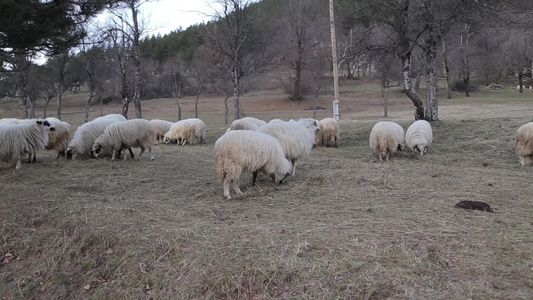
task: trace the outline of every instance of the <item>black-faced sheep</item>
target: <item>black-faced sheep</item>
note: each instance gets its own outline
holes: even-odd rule
[[[112,153],[112,160],[114,160],[117,152],[119,153],[123,149],[127,149],[139,147],[141,150],[137,159],[139,160],[147,148],[149,152],[151,161],[154,159],[153,145],[154,145],[156,139],[155,126],[150,122],[143,119],[134,119],[120,122],[116,122],[110,125],[105,129],[103,134],[94,141],[92,148],[95,157],[98,157],[103,150],[105,150]],[[127,159],[125,155],[123,159]]]
[[[516,133],[515,138],[515,150],[519,158],[521,166],[529,165],[533,165],[533,121],[523,125],[519,127]]]
[[[89,156],[92,155],[92,147],[96,138],[103,134],[106,127],[118,121],[112,118],[97,118],[97,119],[81,125],[78,127],[67,149],[67,158],[69,159],[74,158],[79,155]],[[132,153],[130,150],[130,154]]]
[[[286,159],[283,151],[278,141],[270,135],[248,130],[242,130],[238,131],[230,131],[226,133],[217,140],[215,144],[215,167],[218,180],[223,183],[224,197],[230,200],[230,183],[237,195],[242,193],[237,182],[243,173],[252,172],[253,176],[252,185],[255,185],[257,174],[260,171],[270,176],[275,183],[280,183],[290,174],[291,168],[290,162]]]
[[[179,145],[185,145],[188,141],[191,145],[196,144],[197,140],[200,143],[205,143],[205,124],[202,120],[195,118],[184,119],[173,124],[168,132],[164,136],[164,140],[167,144],[175,142]]]
[[[50,124],[48,121],[41,119],[33,119],[17,124],[5,125],[7,124],[0,125],[0,158],[4,161],[16,160],[16,169],[20,169],[22,156],[27,153],[35,155],[36,152],[44,149],[48,142],[48,132],[50,129]]]
[[[305,156],[309,155],[313,147],[315,140],[315,134],[318,129],[316,121],[309,119],[301,119],[297,121],[292,120],[287,122],[275,122],[259,127],[258,132],[264,133],[275,137],[279,142],[285,154],[285,157],[291,161],[292,165],[292,174],[294,177],[297,160]]]
[[[378,154],[380,161],[383,161],[383,157],[387,161],[389,161],[390,155],[403,147],[404,141],[404,131],[402,127],[398,124],[394,122],[388,121],[380,121],[374,125],[371,131],[369,141],[370,147],[374,152]]]
[[[431,144],[433,139],[432,128],[429,122],[424,120],[417,120],[410,125],[405,135],[405,140],[407,147],[411,149],[413,153],[418,153],[422,155],[427,152],[427,150]]]

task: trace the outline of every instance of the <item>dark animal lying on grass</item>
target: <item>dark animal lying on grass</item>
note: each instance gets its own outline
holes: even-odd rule
[[[484,202],[478,201],[461,201],[455,205],[455,207],[460,208],[466,209],[479,210],[493,213],[494,211],[490,206],[490,205]]]

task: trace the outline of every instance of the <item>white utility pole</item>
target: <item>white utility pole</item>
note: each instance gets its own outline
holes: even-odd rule
[[[332,51],[332,57],[334,85],[334,95],[335,99],[333,102],[333,116],[336,120],[340,120],[339,103],[339,94],[338,73],[337,62],[336,41],[335,28],[334,15],[334,11],[333,0],[329,0],[330,24],[331,39]]]

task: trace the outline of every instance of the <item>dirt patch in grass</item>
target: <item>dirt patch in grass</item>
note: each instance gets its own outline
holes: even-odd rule
[[[81,160],[54,160],[55,152],[43,151],[35,164],[24,163],[21,170],[14,173],[11,164],[0,163],[0,273],[0,299],[290,299],[528,299],[533,293],[533,213],[531,179],[533,168],[520,167],[513,148],[515,130],[531,117],[524,109],[530,104],[519,99],[506,106],[492,105],[477,99],[469,103],[441,103],[441,121],[433,123],[435,140],[427,155],[417,156],[405,151],[395,155],[389,163],[382,163],[371,153],[368,143],[369,132],[376,121],[382,118],[378,99],[360,106],[352,102],[353,111],[343,110],[339,148],[318,148],[299,162],[296,175],[279,187],[262,176],[257,187],[251,187],[251,175],[244,176],[241,185],[244,195],[224,200],[221,185],[215,180],[213,143],[226,129],[220,110],[208,111],[209,101],[203,102],[200,116],[208,125],[207,144],[190,146],[157,145],[154,162],[146,156],[139,161]],[[248,100],[246,112],[264,119],[309,116],[309,111],[287,109],[279,99],[275,110],[253,110],[253,100]],[[143,102],[147,118],[157,117],[171,119],[175,101],[162,99]],[[412,105],[398,97],[388,119],[397,121],[406,129],[412,118]],[[453,206],[461,200],[485,201],[495,209],[495,213],[459,210]],[[191,114],[192,103],[184,102],[187,114]],[[78,115],[69,115],[73,123],[81,123]],[[329,116],[332,111],[320,111],[319,118]]]

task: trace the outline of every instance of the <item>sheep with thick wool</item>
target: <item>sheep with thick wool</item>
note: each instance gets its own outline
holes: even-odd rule
[[[70,136],[70,124],[62,121],[54,117],[50,117],[45,119],[50,123],[54,130],[48,133],[49,137],[48,143],[46,147],[47,149],[56,150],[58,151],[57,159],[60,157],[65,157],[67,148],[68,148]]]
[[[32,119],[21,123],[11,124],[4,124],[0,125],[0,159],[6,162],[16,160],[16,169],[20,169],[22,157],[25,153],[34,154],[34,156],[37,151],[45,149],[49,139],[48,132],[50,129],[50,124],[48,121],[41,119]]]
[[[243,173],[253,172],[252,186],[255,185],[257,174],[260,171],[270,176],[275,183],[280,183],[290,174],[291,168],[291,163],[286,159],[282,148],[277,139],[269,135],[254,131],[246,130],[228,131],[215,142],[215,163],[216,175],[219,181],[223,183],[224,197],[230,200],[230,184],[237,194],[242,194],[238,182]]]
[[[519,127],[516,133],[515,138],[515,150],[519,158],[521,166],[529,165],[533,165],[533,122],[529,122]]]
[[[258,128],[258,126],[254,123],[247,120],[240,119],[236,119],[238,120],[233,121],[230,126],[226,131],[226,132],[234,130],[249,130],[256,131]]]
[[[316,121],[309,119],[301,119],[297,121],[293,120],[286,122],[275,122],[259,127],[258,132],[264,133],[272,136],[278,140],[284,152],[287,159],[291,161],[292,165],[292,175],[295,175],[296,164],[297,160],[308,155],[312,150],[315,140],[315,134],[318,129]]]
[[[406,132],[405,137],[405,142],[407,147],[411,149],[413,153],[418,153],[421,155],[425,154],[432,142],[433,136],[432,132],[432,128],[429,122],[425,120],[417,120],[410,125]]]
[[[404,131],[402,127],[398,124],[394,122],[388,121],[380,121],[374,125],[371,131],[369,141],[370,147],[374,152],[378,154],[380,161],[383,161],[383,157],[387,161],[389,161],[390,155],[403,147],[404,143]]]
[[[75,158],[79,155],[86,156],[92,156],[92,147],[95,141],[99,136],[103,134],[105,129],[110,125],[114,123],[119,121],[113,118],[98,118],[94,120],[86,123],[79,126],[75,132],[73,137],[68,146],[67,151],[67,159]],[[129,154],[132,154],[131,150]]]
[[[240,120],[242,120],[250,122],[254,124],[258,127],[260,127],[267,124],[266,122],[260,119],[253,117],[245,117]]]
[[[325,118],[317,122],[319,126],[319,130],[316,134],[316,145],[329,147],[329,142],[333,142],[336,149],[338,147],[337,142],[339,138],[339,125],[337,120],[333,118]]]
[[[119,153],[123,149],[140,148],[141,150],[137,159],[138,161],[142,156],[147,148],[150,155],[150,159],[154,161],[154,155],[153,148],[156,138],[155,126],[150,121],[142,119],[134,119],[130,120],[112,123],[104,131],[94,142],[92,148],[95,157],[98,157],[103,150],[113,153],[111,160],[114,160],[117,152]],[[126,160],[126,154],[123,159]]]
[[[156,132],[156,138],[157,142],[163,141],[165,133],[167,133],[170,129],[174,123],[169,121],[158,119],[153,119],[149,121],[154,125]]]
[[[201,120],[197,118],[190,118],[183,120],[179,121],[173,124],[168,132],[164,136],[164,140],[166,144],[172,143],[176,141],[178,145],[184,145],[188,142],[192,145],[199,141],[199,143],[205,143],[205,123]]]
[[[102,116],[101,116],[94,119],[93,121],[97,120],[106,119],[112,119],[116,121],[126,121],[127,119],[127,118],[120,114],[110,114]]]

